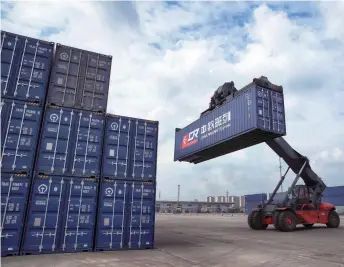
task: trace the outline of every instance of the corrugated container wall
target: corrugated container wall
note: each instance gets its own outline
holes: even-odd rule
[[[43,106],[45,100],[54,49],[54,43],[31,38],[3,31],[1,31],[1,97],[6,98],[24,101],[28,101],[37,103]]]
[[[100,175],[100,169],[102,150],[103,134],[105,115],[93,112],[53,106],[47,106],[44,118],[41,137],[38,152],[38,157],[35,172],[39,174],[47,175],[75,176],[80,177],[94,177],[98,178]]]
[[[282,202],[285,198],[287,194],[287,192],[277,192],[274,197],[273,202],[274,203],[278,203]],[[273,194],[271,193],[270,192],[269,197]]]
[[[9,256],[18,255],[20,247],[21,237],[23,229],[30,184],[30,177],[26,175],[18,174],[1,173],[1,256]]]
[[[261,203],[267,200],[267,194],[265,193],[257,193],[259,194],[255,194],[245,195],[245,204],[247,204],[251,202],[261,202]]]
[[[112,58],[111,56],[104,55],[58,44],[57,43],[55,56],[48,93],[47,103],[59,106],[69,107],[105,113],[107,105],[110,77]]]
[[[33,172],[35,153],[36,155],[36,148],[43,111],[43,107],[39,107],[38,104],[22,102],[22,101],[3,99],[1,103],[1,172],[23,173],[27,174]]]
[[[176,129],[175,138],[175,145],[174,160],[194,163],[198,163],[224,155],[286,134],[284,99],[282,93],[267,89],[253,86],[239,91],[232,100],[210,112],[204,115],[199,119],[182,129]]]
[[[158,135],[158,129],[159,123],[156,121],[151,121],[108,114],[106,115],[106,127],[104,139],[104,146],[102,170],[102,176],[106,178],[115,179],[149,180],[155,180],[156,174]]]
[[[333,187],[327,187],[323,193],[323,196],[330,196],[328,197],[335,196],[344,196],[344,186],[335,186]]]
[[[254,209],[258,207],[258,205],[263,204],[266,200],[267,202],[267,194],[265,193],[260,193],[258,194],[254,194],[246,195],[244,196],[245,200],[244,199],[245,205],[245,214],[249,214],[250,213],[252,209]]]
[[[21,250],[22,255],[66,252],[92,251],[93,247],[94,233],[96,216],[98,181],[94,179],[82,178],[73,178],[53,176],[36,176],[34,180],[29,205],[29,210],[25,228]]]
[[[323,194],[322,202],[327,202],[339,207],[340,207],[344,206],[344,186],[336,186],[334,187],[327,187]]]
[[[100,188],[98,214],[98,220],[96,233],[95,250],[99,251],[106,250],[137,249],[152,248],[154,244],[155,196],[155,184],[148,182],[137,182],[108,179],[103,179]]]

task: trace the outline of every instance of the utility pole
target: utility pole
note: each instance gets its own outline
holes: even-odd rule
[[[159,201],[161,198],[161,191],[159,191]]]
[[[180,197],[180,185],[178,185],[178,192],[177,201],[179,205]]]
[[[280,178],[282,178],[282,170],[281,157],[279,157],[279,164],[280,174]],[[281,192],[283,192],[283,186],[281,183]]]
[[[229,197],[229,193],[227,189],[226,194],[226,201],[224,202],[230,202]]]

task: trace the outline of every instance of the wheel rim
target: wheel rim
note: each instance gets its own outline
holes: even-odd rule
[[[288,217],[286,217],[286,221],[288,225],[291,225],[292,223],[292,219]]]

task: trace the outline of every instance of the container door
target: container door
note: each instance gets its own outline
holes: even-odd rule
[[[47,109],[44,120],[43,128],[42,131],[40,148],[36,170],[39,174],[50,175],[67,175],[68,171],[68,165],[71,160],[71,155],[70,151],[71,143],[75,141],[72,135],[72,127],[76,120],[77,114],[71,109],[51,107]]]
[[[6,174],[2,173],[1,176],[1,256],[17,255],[19,251],[26,209],[27,207],[27,200],[29,192],[30,180],[28,176],[24,175]]]
[[[124,179],[132,177],[130,172],[129,174],[130,152],[130,137],[132,130],[133,125],[133,121],[129,119],[125,118],[121,118],[108,116],[106,120],[106,131],[104,145],[102,173],[103,177],[117,179]]]
[[[62,216],[65,211],[64,207],[65,199],[64,195],[66,188],[66,180],[62,177],[47,177],[41,178],[37,175],[34,179],[32,191],[29,206],[29,211],[25,227],[25,233],[23,237],[23,244],[21,250],[21,254],[31,254],[54,253],[59,252],[61,247],[60,242],[60,233],[62,225]]]
[[[133,182],[131,186],[130,193],[130,200],[129,215],[128,248],[149,248],[153,247],[154,235],[154,223],[155,201],[155,190],[154,185],[150,183],[146,184],[141,182]]]
[[[134,128],[132,151],[132,167],[131,178],[143,181],[150,181],[155,180],[156,176],[157,147],[157,125],[137,120],[136,120]]]
[[[72,108],[76,106],[77,94],[81,72],[82,51],[75,49],[62,46],[57,44],[56,48],[56,52],[54,66],[52,72],[47,101],[49,104],[53,104],[59,106],[70,107]]]
[[[96,250],[118,250],[127,247],[126,245],[125,234],[127,230],[127,213],[126,204],[129,199],[129,195],[130,183],[112,180],[105,180],[102,181],[99,199],[99,205],[98,218],[96,242]]]
[[[65,197],[67,202],[66,206],[64,208],[64,212],[65,216],[63,221],[63,225],[61,235],[61,242],[62,252],[93,251],[93,244],[95,221],[97,202],[97,194],[98,182],[94,179],[70,178],[67,184],[66,195]]]
[[[39,132],[39,128],[41,120],[42,108],[29,104],[12,100],[5,100],[2,109],[5,113],[3,119],[5,119],[3,131],[3,139],[1,151],[1,171],[6,172],[24,173],[26,174],[30,173],[33,169],[35,153],[36,153],[36,146]]]
[[[76,114],[75,128],[73,128],[73,136],[72,157],[70,169],[71,169],[71,175],[81,177],[99,177],[100,173],[100,166],[102,149],[103,135],[105,116],[90,112],[86,111],[78,111]]]
[[[79,97],[80,101],[79,107],[83,109],[90,110],[98,112],[105,112],[106,110],[108,95],[110,75],[111,63],[111,58],[103,56],[99,54],[89,53],[84,54],[86,66],[84,66],[84,74],[80,83]]]

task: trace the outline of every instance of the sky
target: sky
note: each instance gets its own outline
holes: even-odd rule
[[[1,2],[1,29],[7,31],[113,56],[108,107],[107,112],[122,115],[160,121],[158,151],[157,190],[163,200],[175,200],[177,196],[177,185],[181,185],[181,200],[204,200],[211,195],[239,195],[272,191],[279,180],[279,159],[265,143],[196,165],[173,161],[174,149],[174,131],[176,127],[183,127],[199,117],[200,112],[207,108],[212,93],[225,82],[234,81],[237,89],[249,83],[256,77],[267,76],[271,82],[284,86],[286,113],[287,141],[298,151],[310,159],[312,167],[328,186],[344,185],[344,59],[344,2],[178,2],[120,2],[37,1],[33,2]],[[285,189],[291,182],[294,175],[289,175],[285,183]],[[287,166],[282,162],[282,171]]]

